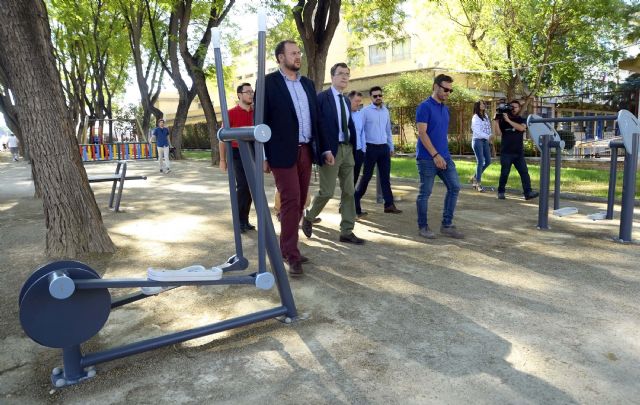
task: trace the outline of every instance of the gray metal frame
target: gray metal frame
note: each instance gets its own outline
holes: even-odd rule
[[[237,140],[258,216],[258,267],[255,273],[245,275],[225,276],[218,280],[204,281],[182,281],[162,282],[146,279],[101,279],[99,274],[85,264],[75,261],[59,261],[48,264],[36,270],[23,285],[19,299],[21,323],[26,334],[41,345],[62,349],[64,366],[55,368],[51,375],[51,381],[57,388],[75,384],[94,376],[96,364],[140,353],[146,351],[281,316],[287,324],[298,317],[297,311],[284,266],[265,196],[262,167],[263,161],[263,143],[270,139],[270,129],[262,123],[266,32],[264,27],[259,33],[259,62],[256,109],[256,126],[245,128],[230,128],[222,75],[222,68],[219,44],[219,32],[214,32],[215,55],[222,110],[225,127],[219,131],[218,138],[223,141]],[[105,323],[111,310],[151,296],[141,292],[112,299],[108,289],[152,287],[172,288],[189,285],[235,285],[254,285],[259,289],[268,290],[275,284],[278,289],[281,302],[279,306],[200,327],[161,336],[94,353],[82,354],[81,345],[97,333]],[[228,170],[236,254],[219,266],[224,273],[248,269],[248,260],[243,256],[238,213],[238,203],[233,170]],[[119,162],[116,174],[121,181],[126,177],[126,163],[121,173]],[[255,145],[255,162],[250,152],[250,141]],[[266,257],[267,253],[273,272],[267,272]],[[227,150],[231,154],[231,146]]]
[[[561,151],[565,145],[551,124],[556,123],[584,121],[606,121],[617,120],[622,137],[622,141],[611,141],[609,146],[611,150],[611,159],[606,219],[613,219],[613,207],[615,200],[615,195],[618,148],[625,148],[625,158],[621,207],[620,229],[617,241],[624,242],[632,242],[633,213],[635,202],[636,181],[640,143],[640,124],[636,116],[625,110],[621,110],[618,115],[610,116],[592,116],[557,118],[543,118],[536,115],[530,115],[527,120],[527,125],[534,143],[541,152],[540,175],[540,189],[538,219],[537,229],[549,229],[548,222],[548,208],[551,148],[556,148],[555,173],[554,210],[559,208],[560,184]]]

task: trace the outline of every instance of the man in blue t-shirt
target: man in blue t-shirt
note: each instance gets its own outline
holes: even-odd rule
[[[428,225],[427,218],[428,201],[431,194],[436,175],[442,180],[447,189],[444,204],[443,216],[440,231],[443,235],[459,239],[465,237],[453,224],[454,213],[460,188],[457,170],[448,150],[448,140],[447,136],[449,121],[449,110],[444,104],[453,90],[452,85],[453,79],[449,76],[440,73],[434,80],[432,95],[418,106],[416,113],[416,119],[418,131],[417,154],[417,166],[420,179],[419,193],[416,201],[419,232],[420,236],[430,239],[435,238],[435,234]]]
[[[158,160],[160,167],[160,173],[170,173],[170,163],[169,158],[170,146],[169,132],[168,128],[164,127],[164,120],[160,119],[158,122],[158,127],[154,129],[152,134],[155,136],[158,155]]]

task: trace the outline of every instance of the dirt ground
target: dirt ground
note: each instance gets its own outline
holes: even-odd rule
[[[618,234],[618,220],[591,222],[584,215],[606,208],[600,203],[563,201],[581,210],[578,215],[561,218],[550,216],[551,231],[536,231],[537,200],[525,202],[515,194],[500,202],[493,193],[479,194],[467,187],[460,193],[455,222],[467,236],[463,241],[441,237],[429,242],[417,236],[415,206],[416,182],[393,180],[401,215],[384,214],[370,194],[363,204],[370,216],[356,225],[355,233],[368,241],[363,247],[338,243],[338,201],[331,200],[309,240],[301,234],[301,250],[311,259],[301,279],[290,280],[298,309],[310,318],[290,325],[272,320],[99,365],[95,379],[65,389],[53,389],[48,378],[52,368],[61,365],[61,351],[40,346],[24,335],[19,323],[18,293],[30,272],[49,260],[43,255],[45,227],[41,202],[34,199],[27,163],[10,163],[8,153],[0,153],[0,269],[4,278],[0,286],[0,404],[47,403],[84,404],[300,403],[325,404],[346,403],[479,403],[608,404],[637,403],[640,396],[640,250],[637,244],[619,244],[610,239]],[[234,253],[226,174],[201,162],[175,162],[171,175],[160,175],[155,162],[131,162],[128,173],[149,175],[149,180],[127,182],[119,214],[107,210],[109,184],[92,185],[107,227],[118,248],[117,254],[79,257],[104,277],[145,277],[147,266],[177,268],[194,264],[219,265]],[[250,286],[182,287],[112,311],[104,329],[82,347],[87,353],[275,306],[277,291],[262,291]],[[445,187],[436,184],[429,209],[432,227],[438,228]],[[256,232],[243,236],[245,253],[255,271]],[[109,173],[114,164],[87,165],[89,174]],[[640,211],[636,208],[634,236],[640,235]],[[273,180],[266,177],[266,195],[272,200]]]

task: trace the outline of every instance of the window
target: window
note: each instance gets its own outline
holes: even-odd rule
[[[386,63],[386,47],[384,43],[380,43],[378,44],[369,46],[369,65],[381,64]]]
[[[400,40],[392,42],[392,61],[396,61],[408,59],[410,58],[410,38],[405,38]]]

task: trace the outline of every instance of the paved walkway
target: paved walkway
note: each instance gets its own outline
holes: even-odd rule
[[[298,310],[309,314],[310,319],[288,326],[273,320],[100,365],[96,379],[64,390],[52,390],[48,379],[51,368],[60,364],[59,351],[39,346],[24,335],[18,323],[17,295],[26,277],[43,262],[44,226],[41,203],[31,197],[26,163],[0,162],[0,266],[5,280],[0,285],[0,402],[14,404],[51,402],[68,404],[159,403],[385,403],[486,403],[636,403],[640,397],[640,250],[637,244],[622,245],[611,240],[618,232],[617,221],[591,222],[584,215],[604,209],[603,204],[576,202],[580,215],[550,219],[551,231],[536,231],[537,202],[514,198],[499,202],[494,195],[462,190],[455,221],[468,238],[460,241],[439,237],[429,242],[417,236],[414,205],[417,183],[394,181],[394,189],[406,193],[397,206],[406,211],[401,215],[384,214],[369,194],[363,206],[371,215],[356,225],[356,234],[368,241],[363,247],[340,244],[337,200],[330,201],[311,240],[301,235],[301,250],[312,259],[302,280],[291,280]],[[176,162],[170,175],[159,174],[154,162],[131,162],[130,173],[149,175],[149,180],[126,183],[120,214],[107,210],[109,186],[94,185],[97,200],[118,251],[115,255],[92,255],[80,258],[106,277],[142,277],[147,266],[181,267],[196,263],[219,264],[233,253],[226,175],[204,162]],[[248,287],[182,287],[112,312],[105,328],[83,348],[88,353],[272,306],[278,295]],[[436,185],[428,211],[435,225],[441,214],[444,186]],[[245,253],[255,267],[256,235],[252,232],[243,237]],[[111,165],[92,165],[86,169],[93,174],[113,171]],[[633,235],[640,237],[640,219],[636,210]],[[273,180],[266,178],[266,195],[272,200]]]

